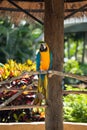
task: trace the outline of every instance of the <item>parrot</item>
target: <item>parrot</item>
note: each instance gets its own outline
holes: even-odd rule
[[[52,59],[52,53],[49,48],[47,44],[48,43],[42,42],[40,46],[40,48],[36,56],[36,70],[39,71],[47,71],[51,69],[52,69],[52,61],[53,57]],[[42,99],[45,98],[46,100],[47,96],[47,92],[48,80],[48,75],[46,74],[39,74],[38,77],[38,93],[36,97],[36,99],[34,103],[35,104],[40,104],[41,106]]]

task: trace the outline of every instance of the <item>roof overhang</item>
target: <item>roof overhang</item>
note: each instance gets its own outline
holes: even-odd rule
[[[68,33],[81,32],[87,32],[87,22],[83,22],[85,23],[80,23],[66,24],[64,26],[64,33]]]

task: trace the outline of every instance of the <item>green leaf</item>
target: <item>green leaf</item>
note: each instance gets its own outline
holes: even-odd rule
[[[37,28],[33,30],[32,33],[33,38],[38,38],[41,34],[42,33],[41,29]]]

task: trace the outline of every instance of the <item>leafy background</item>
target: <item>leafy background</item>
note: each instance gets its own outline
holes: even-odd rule
[[[34,24],[32,25],[28,23],[22,24],[22,23],[17,26],[17,27],[8,20],[10,19],[3,19],[5,20],[0,19],[0,31],[1,29],[0,34],[0,55],[3,57],[0,57],[0,61],[3,63],[6,63],[8,59],[12,59],[22,63],[26,61],[28,59],[36,60],[35,59],[35,54],[36,50],[38,47],[38,45],[36,41],[35,43],[36,39],[38,42],[38,39],[42,32],[43,28],[42,26],[38,24]]]
[[[2,81],[6,79],[9,79],[13,77],[18,76],[24,71],[28,70],[29,71],[34,70],[36,69],[35,64],[35,59],[36,53],[39,47],[39,41],[42,40],[43,36],[43,27],[40,25],[36,23],[37,24],[30,24],[25,21],[22,21],[17,27],[15,24],[11,23],[9,19],[2,19],[1,17],[0,22],[0,56],[1,54],[0,61],[0,81]],[[65,34],[65,39],[64,37],[65,42],[64,55],[64,72],[82,75],[87,75],[87,65],[84,61],[82,55],[83,57],[83,35],[80,33],[77,34],[75,33],[71,34]],[[84,95],[80,94],[78,95],[64,95],[63,98],[64,117],[64,121],[81,122],[87,122],[87,95]],[[32,109],[13,110],[5,111],[0,111],[0,122],[23,122],[40,121],[44,121],[45,119],[45,109],[43,108],[34,108]],[[85,83],[75,79],[68,78],[64,78],[63,81],[63,89],[70,90],[82,90],[86,91],[87,90],[86,86],[87,86]],[[8,105],[20,105],[24,103],[25,104],[32,104],[33,99],[34,101],[34,95],[36,94],[30,94],[27,92],[25,93],[24,93],[20,96],[14,101],[10,104]],[[12,82],[11,87],[13,87],[20,88],[24,86],[29,85],[32,81],[34,77],[30,76],[30,77],[20,79],[15,81],[15,86]],[[0,92],[0,103],[2,103],[16,92],[1,91],[3,92]],[[78,85],[78,88],[73,87],[73,85]],[[8,85],[6,84],[6,86],[10,86]],[[23,81],[24,83],[20,82]]]

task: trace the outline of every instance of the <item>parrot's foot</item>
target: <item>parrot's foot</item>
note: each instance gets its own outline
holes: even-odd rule
[[[43,94],[39,93],[37,93],[33,103],[35,105],[41,105],[42,103],[42,101],[44,98]]]

